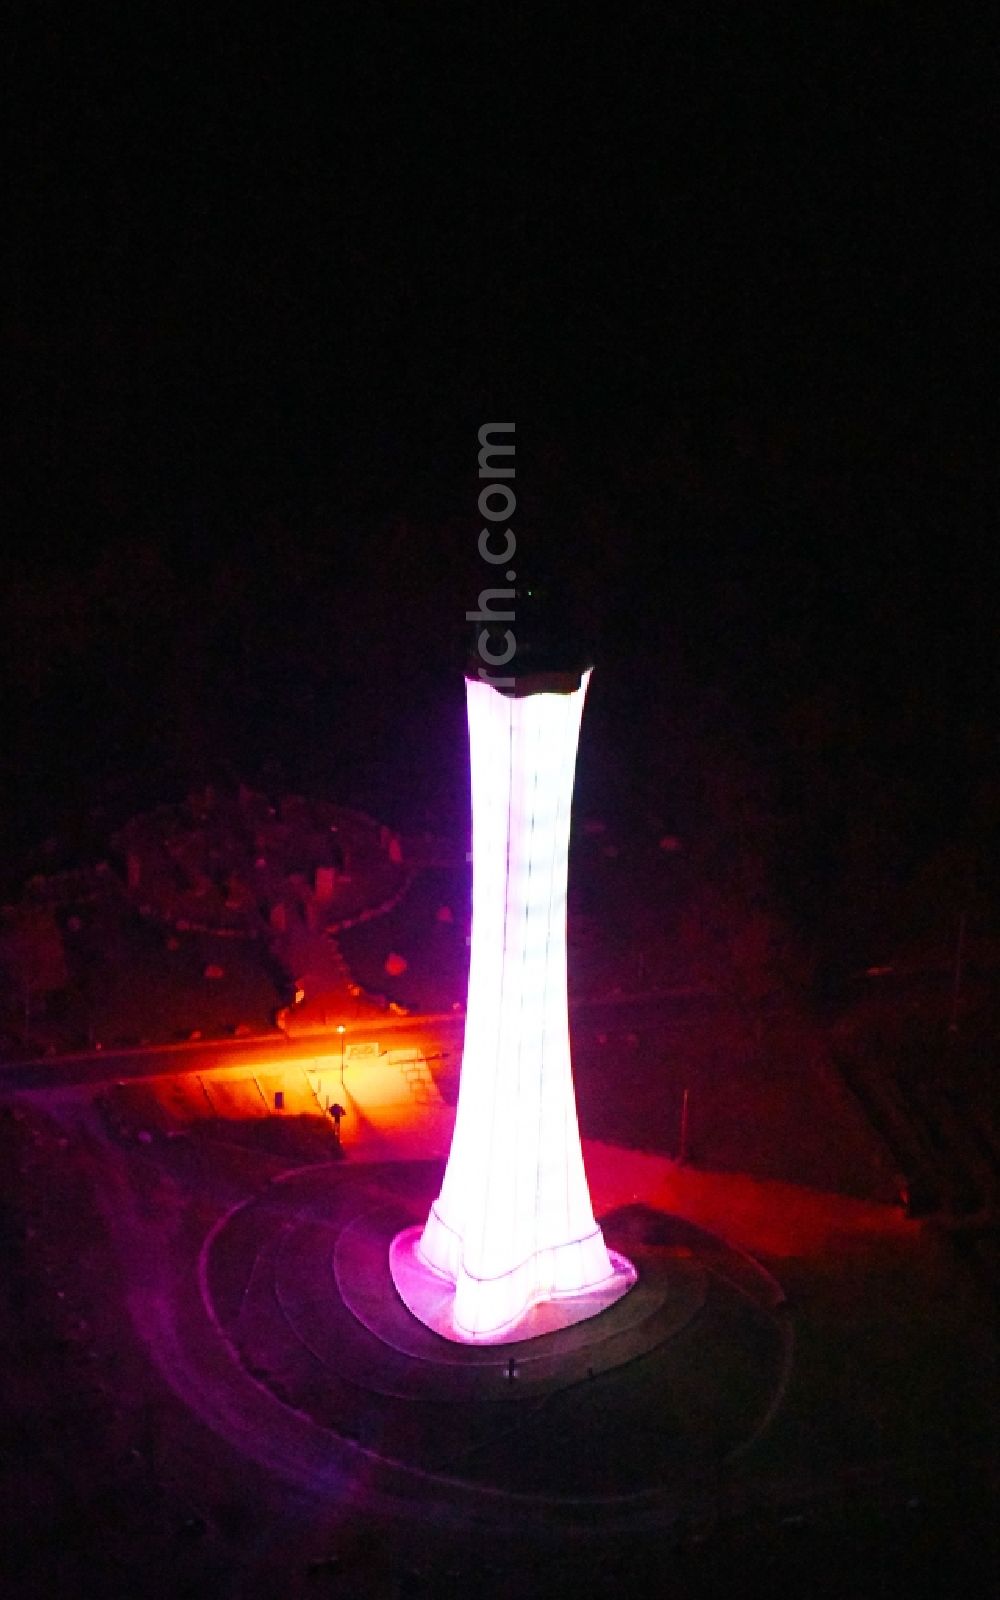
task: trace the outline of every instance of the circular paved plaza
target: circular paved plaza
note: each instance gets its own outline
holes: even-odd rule
[[[436,1336],[406,1310],[391,1281],[388,1250],[395,1234],[422,1221],[441,1181],[437,1162],[364,1166],[341,1164],[292,1171],[228,1213],[202,1246],[201,1281],[211,1318],[254,1383],[344,1444],[414,1480],[453,1481],[494,1501],[512,1496],[583,1508],[588,1503],[650,1509],[710,1477],[760,1430],[788,1373],[788,1321],[774,1280],[745,1254],[690,1223],[636,1203],[600,1218],[609,1245],[635,1263],[639,1279],[630,1293],[595,1318],[515,1344],[463,1346]]]

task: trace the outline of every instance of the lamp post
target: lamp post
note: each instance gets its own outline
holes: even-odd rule
[[[345,1087],[344,1082],[345,1041],[345,1025],[339,1024],[336,1029],[336,1031],[340,1037],[340,1066],[342,1089]]]

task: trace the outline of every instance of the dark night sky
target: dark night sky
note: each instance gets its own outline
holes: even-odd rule
[[[570,32],[563,12],[426,12],[344,6],[318,35],[295,16],[261,25],[224,6],[198,31],[137,18],[108,35],[36,7],[14,60],[15,189],[7,247],[6,352],[25,467],[14,514],[27,520],[63,508],[106,514],[303,490],[305,485],[376,515],[457,492],[471,426],[496,407],[576,458],[640,449],[678,421],[708,438],[727,420],[845,435],[832,446],[898,455],[948,417],[942,451],[962,444],[992,386],[987,341],[989,154],[994,56],[905,15],[904,8],[836,7],[772,23],[728,9],[641,7]]]
[[[732,685],[766,730],[790,684],[818,695],[831,682],[886,728],[996,711],[996,420],[989,210],[994,186],[996,52],[989,36],[902,6],[818,6],[802,10],[640,5],[601,13],[555,8],[412,8],[343,4],[322,15],[216,6],[194,23],[130,11],[107,28],[57,5],[23,7],[10,54],[14,149],[3,251],[4,559],[9,583],[151,549],[180,576],[190,614],[226,604],[218,567],[258,582],[261,638],[298,614],[282,563],[298,564],[340,638],[362,590],[424,661],[445,662],[476,584],[475,431],[489,417],[517,419],[524,564],[545,574],[643,704],[679,652],[694,680]],[[46,770],[38,737],[7,763]],[[117,669],[157,675],[115,642]],[[404,659],[390,687],[397,705],[413,674]]]

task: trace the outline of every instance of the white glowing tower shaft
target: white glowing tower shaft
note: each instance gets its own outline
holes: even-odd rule
[[[473,922],[465,1044],[455,1131],[440,1196],[432,1208],[416,1253],[426,1265],[455,1283],[454,1322],[460,1333],[476,1339],[513,1323],[538,1301],[586,1293],[615,1275],[592,1209],[582,1156],[571,1067],[567,1011],[566,904],[571,798],[588,672],[576,690],[505,695],[483,681],[466,680],[471,753],[473,828]]]

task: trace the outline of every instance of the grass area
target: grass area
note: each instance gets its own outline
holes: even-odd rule
[[[273,961],[259,941],[221,938],[208,934],[169,935],[156,926],[138,926],[126,933],[127,947],[120,961],[106,962],[92,970],[89,1009],[93,1037],[107,1044],[190,1037],[196,1030],[211,1038],[233,1032],[240,1024],[256,1033],[270,1028],[282,996]]]
[[[337,941],[354,978],[370,993],[384,993],[387,998],[414,1010],[439,1013],[450,1011],[456,1002],[465,1004],[468,977],[471,881],[468,868],[431,868],[419,874],[396,910],[342,932]],[[395,977],[385,969],[386,959],[395,952],[407,962],[406,970]],[[447,910],[451,920],[438,920],[438,912]]]

